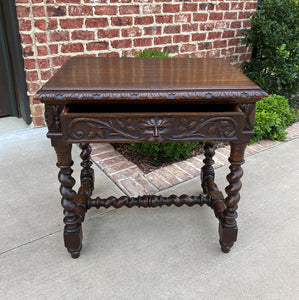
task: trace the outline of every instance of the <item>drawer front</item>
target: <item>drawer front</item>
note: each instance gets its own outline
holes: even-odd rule
[[[161,142],[188,141],[227,140],[225,141],[237,140],[242,132],[244,118],[244,114],[240,112],[219,112],[207,113],[203,112],[195,113],[160,113],[96,113],[89,114],[79,113],[67,113],[62,113],[61,120],[63,135],[66,142],[90,143],[93,142]]]

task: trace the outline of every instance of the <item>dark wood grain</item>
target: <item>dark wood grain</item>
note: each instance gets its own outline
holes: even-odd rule
[[[49,103],[64,103],[84,100],[89,101],[99,101],[116,100],[129,101],[162,100],[181,102],[185,100],[205,100],[210,102],[214,100],[221,101],[236,98],[250,101],[257,100],[261,97],[267,95],[263,91],[239,71],[223,59],[171,58],[167,59],[155,58],[106,58],[81,57],[70,59],[40,91],[35,98]]]
[[[51,140],[57,154],[57,165],[60,169],[58,177],[61,184],[62,205],[64,209],[65,219],[64,239],[66,247],[74,259],[79,256],[82,245],[82,225],[86,211],[92,207],[146,207],[194,205],[208,205],[213,209],[216,217],[219,221],[219,235],[222,252],[229,252],[237,238],[238,229],[236,220],[238,203],[240,199],[241,179],[243,172],[241,166],[244,162],[244,151],[253,133],[256,102],[267,94],[223,59],[207,59],[105,58],[71,58],[38,93],[35,97],[45,103],[45,115],[49,131],[47,135]],[[112,196],[105,199],[98,197],[90,199],[94,188],[94,173],[90,156],[91,150],[89,143],[114,142],[163,142],[165,141],[205,141],[205,157],[202,171],[201,182],[205,195],[190,196],[186,195],[165,197],[153,195],[141,195],[133,198],[126,196],[118,198]],[[217,140],[230,142],[231,148],[228,181],[225,198],[215,183],[215,173],[213,167],[213,157],[215,153],[212,142]],[[73,189],[75,182],[72,176],[72,168],[71,147],[73,143],[79,143],[81,150],[81,185],[76,193]]]

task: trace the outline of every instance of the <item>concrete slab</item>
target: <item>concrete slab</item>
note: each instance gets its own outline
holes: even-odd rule
[[[83,299],[193,299],[299,299],[299,245],[298,216],[299,138],[249,157],[244,168],[243,186],[239,211],[239,239],[229,254],[223,254],[218,244],[217,223],[212,211],[206,207],[193,207],[145,209],[132,208],[108,211],[100,210],[95,213],[91,210],[84,224],[84,244],[81,257],[74,261],[65,251],[61,238],[61,232],[57,224],[60,220],[61,213],[57,203],[57,196],[52,196],[57,186],[48,187],[50,180],[56,183],[56,168],[49,166],[45,175],[48,180],[35,178],[36,183],[40,182],[40,188],[44,193],[44,197],[38,197],[43,203],[33,209],[27,197],[35,198],[23,188],[23,203],[16,198],[10,205],[2,207],[9,216],[14,216],[14,210],[19,209],[20,224],[24,222],[32,222],[27,230],[37,237],[34,225],[40,227],[39,232],[44,234],[40,239],[22,244],[0,255],[0,287],[2,299]],[[195,194],[200,192],[200,182],[198,177],[175,187],[162,191],[164,195],[174,193],[180,194],[184,193]],[[1,240],[9,239],[5,236],[18,236],[18,230],[27,231],[9,222],[1,228]],[[228,169],[224,167],[216,170],[217,184],[223,189],[226,184],[225,177]],[[44,149],[38,142],[37,154]],[[29,205],[26,215],[21,215],[21,208],[26,210]],[[20,165],[23,159],[15,161]],[[44,213],[46,205],[50,208]],[[15,243],[22,241],[19,237]],[[17,182],[21,183],[22,175]]]
[[[12,117],[1,117],[0,120],[0,138],[2,134],[10,132],[21,129],[29,128],[30,126],[26,124],[26,123],[22,118]]]
[[[4,252],[34,240],[36,240],[63,229],[63,217],[62,208],[60,204],[59,183],[57,177],[59,169],[56,166],[56,155],[54,149],[51,147],[50,140],[46,138],[47,128],[31,128],[33,129],[19,130],[1,135],[0,148],[0,183],[1,187],[0,202],[1,219],[0,226],[0,253]],[[107,197],[112,194],[121,195],[122,193],[106,175],[97,167],[94,173],[98,183],[94,193]],[[74,166],[74,176],[79,182],[79,159]],[[79,157],[80,151],[79,147],[73,146],[73,156]],[[88,214],[87,218],[99,213],[98,211],[94,210]]]

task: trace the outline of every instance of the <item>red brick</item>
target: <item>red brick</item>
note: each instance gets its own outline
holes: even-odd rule
[[[213,10],[215,6],[215,4],[211,3],[200,3],[199,5],[199,9],[202,10],[207,10],[205,9],[209,10]]]
[[[39,79],[39,77],[37,71],[26,71],[26,80],[29,81],[38,81]]]
[[[65,41],[69,41],[70,39],[69,32],[67,31],[52,31],[54,32],[50,32],[49,36],[49,40],[50,42]]]
[[[183,32],[187,32],[198,31],[198,24],[182,24],[182,30]]]
[[[182,53],[183,52],[189,52],[196,51],[196,45],[192,44],[183,44],[180,49]]]
[[[56,44],[52,44],[54,45],[49,45],[50,53],[53,54],[58,54],[58,45]]]
[[[180,11],[180,5],[178,4],[163,4],[163,13],[176,13]]]
[[[170,183],[168,183],[164,180],[163,180],[161,176],[157,175],[155,172],[151,172],[151,173],[145,175],[147,179],[159,189],[161,190],[166,188],[170,186]]]
[[[167,25],[169,26],[165,26],[164,29],[164,34],[180,33],[181,31],[181,26],[179,25]]]
[[[162,36],[160,37],[155,37],[154,39],[154,43],[155,45],[164,44],[170,44],[172,41],[171,36]]]
[[[71,56],[59,56],[57,57],[53,57],[52,60],[52,65],[55,67],[59,67],[63,65],[70,57]]]
[[[35,83],[28,83],[27,86],[28,92],[32,95],[33,95],[39,90],[41,86],[39,84]],[[36,100],[32,100],[32,102],[33,104],[38,103],[40,103],[40,101]]]
[[[126,26],[131,25],[133,24],[133,20],[132,17],[112,17],[111,20],[112,25],[117,26]]]
[[[45,31],[47,28],[47,24],[45,20],[35,20],[34,23],[34,27],[39,28],[37,29]]]
[[[43,116],[34,116],[32,119],[34,126],[44,126],[45,124],[45,120]]]
[[[98,38],[110,38],[119,37],[120,35],[120,30],[118,29],[108,29],[104,30],[100,29],[99,31],[98,29],[98,35],[97,33]]]
[[[115,15],[117,14],[117,10],[118,10],[117,6],[105,5],[107,6],[96,6],[95,9],[95,14],[98,15]]]
[[[64,53],[72,53],[79,52],[79,53],[84,51],[84,48],[82,43],[74,43],[72,44],[63,44],[61,47],[61,52]]]
[[[182,10],[183,11],[190,11],[192,12],[197,11],[198,6],[197,3],[183,3]]]
[[[207,14],[209,13],[194,13],[193,16],[193,21],[198,21],[202,22],[203,21],[207,21],[209,15]]]
[[[25,57],[29,57],[34,55],[34,50],[33,52],[32,46],[26,46],[24,47],[23,45],[22,50],[24,58]]]
[[[222,48],[226,47],[227,41],[225,40],[218,40],[213,42],[213,47],[216,48]]]
[[[181,182],[176,176],[169,172],[164,168],[161,168],[153,172],[152,173],[162,177],[162,179],[171,185],[173,185],[177,184]]]
[[[17,4],[22,3],[29,3],[29,0],[15,0],[16,5]],[[42,1],[44,0],[39,0]]]
[[[152,38],[141,38],[139,39],[135,39],[134,42],[134,47],[142,47],[151,46],[152,44]]]
[[[69,16],[89,16],[93,15],[93,7],[89,6],[79,5],[81,6],[69,6],[68,8]]]
[[[154,22],[154,18],[151,16],[146,16],[144,17],[136,17],[135,20],[135,25],[145,25],[152,24]]]
[[[128,39],[124,40],[121,40],[111,41],[111,44],[113,48],[127,48],[132,47],[132,41]]]
[[[57,19],[48,19],[47,28],[48,30],[52,30],[57,29],[58,25],[58,23]]]
[[[214,32],[209,32],[208,35],[208,39],[219,39],[220,38],[222,33],[220,32],[212,31]]]
[[[30,13],[30,7],[24,6],[17,6],[16,10],[17,12],[17,16],[18,18],[22,18],[29,17]]]
[[[70,29],[81,28],[83,24],[83,19],[60,19],[59,21],[62,29]],[[89,19],[85,22],[91,21],[93,19]],[[90,27],[89,25],[88,27]]]
[[[233,30],[227,30],[223,32],[222,37],[223,38],[233,38],[235,33],[235,31]]]
[[[225,20],[232,19],[234,20],[237,19],[237,12],[225,12],[224,14],[224,18]]]
[[[176,14],[175,16],[174,23],[190,23],[191,21],[191,14],[181,13],[180,14]]]
[[[250,2],[252,3],[248,2],[247,1],[245,8],[246,9],[256,10],[257,8],[257,2]]]
[[[212,31],[214,29],[215,25],[214,23],[204,23],[200,24],[200,30],[205,31]]]
[[[124,30],[123,28],[121,32],[123,37],[131,37],[140,36],[142,35],[142,31],[141,28],[136,27],[133,27],[129,28],[125,28]]]
[[[145,27],[143,28],[144,32],[144,35],[160,35],[162,32],[162,27],[160,26],[148,26],[150,27]]]
[[[229,39],[228,42],[228,46],[235,46],[239,45],[239,43],[240,39]]]
[[[229,10],[230,8],[230,4],[228,3],[221,2],[217,4],[216,5],[216,9],[217,11],[221,10],[222,11]]]
[[[47,41],[47,34],[45,32],[41,32],[41,33],[36,32],[35,35],[35,37],[38,43],[46,43]]]
[[[26,70],[29,70],[36,69],[36,63],[35,59],[24,59],[24,66]]]
[[[95,33],[94,31],[80,30],[76,30],[72,32],[72,40],[94,40],[95,38]]]
[[[179,47],[178,45],[175,45],[171,46],[166,46],[163,48],[164,52],[167,51],[170,53],[178,53],[179,51]]]
[[[210,42],[202,42],[204,43],[199,43],[198,45],[198,49],[201,50],[211,49],[212,47],[212,43]]]
[[[206,38],[206,33],[195,33],[197,34],[192,34],[192,41],[204,41]]]
[[[238,10],[242,11],[244,6],[244,3],[242,2],[231,2],[231,6],[230,9],[233,10]]]
[[[37,49],[38,56],[47,56],[48,54],[48,50],[47,46],[38,46]]]
[[[40,72],[41,76],[41,80],[43,80],[48,81],[52,76],[52,74],[50,70],[46,70],[46,71],[41,70]]]
[[[61,3],[67,3],[80,4],[81,2],[81,0],[56,0],[56,2]]]
[[[143,14],[156,14],[161,13],[161,5],[158,5],[148,4],[143,6]]]
[[[168,23],[173,23],[173,16],[171,15],[159,15],[161,16],[156,16],[155,19],[156,19],[156,23],[161,23],[159,24]]]
[[[223,18],[223,13],[221,12],[211,12],[209,15],[209,20],[222,20]]]
[[[45,17],[45,7],[43,6],[33,6],[32,9],[33,17]]]
[[[41,69],[45,69],[50,67],[50,62],[48,58],[46,59],[38,59],[38,64],[40,68]]]
[[[102,52],[98,54],[98,57],[120,57],[120,54],[117,52],[108,52],[104,53]]]
[[[129,5],[127,6],[120,6],[120,15],[139,14],[140,13],[139,6],[140,5]]]
[[[97,164],[103,169],[108,168],[106,167],[111,167],[120,163],[123,163],[128,161],[121,155],[117,155],[119,156],[115,156],[115,157],[103,160],[102,159],[98,159],[95,157]]]
[[[185,172],[193,176],[197,176],[201,173],[201,169],[200,168],[196,168],[190,164],[185,161],[182,161],[175,164],[176,165],[179,167]]]
[[[241,28],[241,21],[233,21],[232,23],[231,21],[231,26],[229,27],[234,28]]]
[[[19,19],[19,27],[20,31],[30,31],[32,28],[31,24],[31,20],[29,20]]]
[[[33,42],[31,36],[28,34],[22,34],[20,35],[21,39],[21,43],[24,44],[32,44]]]
[[[107,167],[105,170],[106,173],[110,175],[111,175],[124,170],[132,167],[135,167],[135,164],[131,163],[133,162],[127,161],[126,162],[122,162],[112,166],[111,167]]]
[[[107,50],[109,46],[109,43],[105,41],[99,41],[101,42],[96,42],[88,43],[87,46],[87,51]]]
[[[173,37],[173,41],[174,43],[189,42],[190,38],[190,36],[188,35],[176,35]]]
[[[177,165],[174,164],[170,165],[169,165],[165,168],[172,173],[182,181],[189,179],[192,177],[189,173],[187,173],[179,168],[178,169]]]
[[[47,13],[48,17],[49,17],[65,16],[66,14],[66,7],[64,6],[54,7],[56,6],[47,6]]]

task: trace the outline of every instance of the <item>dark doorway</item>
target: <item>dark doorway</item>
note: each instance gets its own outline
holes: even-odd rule
[[[27,88],[25,80],[24,65],[21,50],[19,31],[18,23],[16,14],[15,1],[10,1],[0,0],[0,92],[0,117],[7,116],[11,116],[22,117],[28,125],[31,122],[29,104],[29,100],[27,94]]]

